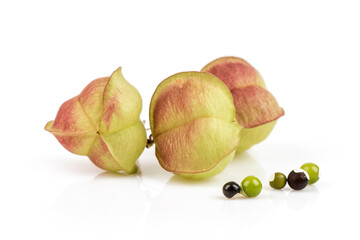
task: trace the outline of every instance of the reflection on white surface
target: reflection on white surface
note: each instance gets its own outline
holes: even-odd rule
[[[64,189],[54,203],[52,210],[66,218],[74,218],[82,222],[97,223],[109,222],[119,224],[143,224],[153,229],[166,225],[168,230],[180,225],[192,226],[198,228],[198,222],[205,222],[207,226],[217,225],[219,220],[231,224],[246,226],[251,226],[260,221],[264,221],[276,211],[285,207],[296,211],[303,210],[307,205],[315,204],[318,193],[316,186],[311,186],[301,191],[293,191],[287,186],[282,190],[275,190],[270,188],[267,181],[268,177],[262,166],[248,153],[237,154],[228,167],[221,174],[209,179],[191,181],[164,171],[154,159],[151,150],[142,157],[139,164],[140,169],[139,174],[128,176],[121,174],[105,172],[98,174],[91,180],[78,182],[70,185]],[[233,180],[239,183],[248,175],[255,175],[262,181],[263,191],[257,198],[251,198],[237,197],[233,199],[226,199],[222,194],[222,187],[225,182]],[[171,223],[176,223],[174,227]]]
[[[242,232],[241,237],[257,233],[259,227],[268,231],[278,223],[282,223],[288,234],[298,229],[296,223],[308,221],[309,216],[316,216],[328,226],[334,226],[333,219],[327,218],[330,207],[334,214],[341,217],[352,211],[353,207],[348,208],[347,212],[337,206],[346,198],[333,192],[340,187],[346,192],[350,192],[351,185],[345,185],[333,177],[334,171],[343,179],[356,176],[355,169],[338,172],[338,163],[332,159],[339,159],[345,155],[329,153],[325,158],[327,161],[318,162],[322,170],[323,174],[319,182],[300,191],[294,191],[287,186],[281,190],[272,189],[268,184],[268,177],[275,170],[286,171],[298,166],[299,162],[289,161],[294,154],[283,152],[282,158],[272,159],[261,151],[251,151],[237,155],[225,170],[213,178],[196,181],[190,181],[174,175],[161,168],[154,155],[154,149],[145,150],[139,162],[139,173],[130,176],[102,171],[91,164],[88,159],[64,154],[63,158],[57,157],[50,159],[46,157],[38,161],[32,172],[28,171],[24,172],[28,181],[17,180],[18,187],[25,185],[33,187],[23,188],[21,192],[11,188],[12,197],[10,203],[18,202],[16,211],[4,208],[9,217],[6,222],[29,223],[34,215],[38,216],[36,222],[28,226],[28,231],[36,232],[34,225],[42,225],[48,229],[41,236],[47,237],[49,232],[63,232],[54,239],[63,239],[67,237],[63,229],[77,233],[79,240],[85,235],[91,239],[97,239],[103,237],[112,237],[117,234],[123,235],[136,233],[142,236],[158,235],[171,236],[175,233],[178,238],[187,238],[197,234],[201,235],[211,230],[211,235],[216,234],[222,236],[225,230],[231,228]],[[231,180],[239,182],[248,175],[255,175],[262,181],[263,189],[260,195],[255,198],[240,197],[233,199],[226,199],[222,193],[222,185]],[[357,206],[359,197],[353,197],[345,199],[349,206]],[[325,150],[300,147],[298,148],[316,152]],[[27,218],[21,216],[25,211]],[[26,201],[21,200],[26,196]],[[20,213],[14,216],[14,212]]]
[[[148,218],[148,223],[161,223],[163,219],[167,219],[171,222],[176,222],[179,224],[185,224],[198,227],[198,223],[204,221],[208,224],[217,224],[216,219],[222,219],[222,221],[237,223],[241,222],[246,223],[251,223],[251,218],[254,222],[258,220],[256,216],[260,213],[264,214],[266,210],[266,202],[256,199],[226,199],[222,193],[222,187],[225,182],[233,180],[240,183],[242,179],[249,175],[255,175],[260,177],[264,177],[265,173],[261,166],[247,153],[242,153],[235,156],[235,158],[223,172],[213,178],[193,181],[175,175],[171,177],[158,196],[154,199],[149,211]]]
[[[287,187],[289,186],[285,186],[285,188],[280,190],[277,190],[273,189],[269,186],[265,186],[265,190],[264,188],[263,191],[268,191],[268,194],[269,198],[271,201],[274,208],[280,207],[286,204],[287,194]]]
[[[316,186],[314,185],[308,185],[306,188],[300,191],[292,190],[288,193],[287,198],[287,204],[289,208],[293,210],[300,211],[304,209],[306,207],[310,205],[316,205],[319,192]]]
[[[63,191],[55,202],[54,209],[66,217],[77,218],[78,220],[95,223],[107,221],[115,221],[121,223],[135,223],[142,219],[145,211],[146,191],[141,190],[141,178],[138,176],[125,176],[120,174],[104,172],[97,175],[91,180],[72,184]]]

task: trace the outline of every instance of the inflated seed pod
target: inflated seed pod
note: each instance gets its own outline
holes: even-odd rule
[[[235,109],[231,93],[224,83],[212,74],[203,72],[183,72],[171,76],[160,83],[152,97],[150,107],[150,125],[155,146],[155,150],[156,156],[161,166],[166,170],[175,174],[188,178],[203,178],[210,177],[222,171],[232,159],[239,143],[240,127],[235,119]]]
[[[240,135],[240,143],[237,150],[242,151],[249,149],[255,144],[259,143],[268,137],[277,122],[277,119],[284,115],[284,110],[280,107],[275,98],[265,87],[264,81],[257,70],[245,60],[237,57],[221,57],[207,64],[201,71],[208,72],[216,76],[227,85],[232,94],[236,110],[236,120],[242,127]]]
[[[54,135],[64,148],[75,154],[86,156],[98,167],[110,171],[121,171],[128,174],[134,174],[137,170],[136,161],[143,151],[147,142],[145,128],[139,117],[142,109],[142,100],[138,91],[128,82],[125,79],[121,72],[121,68],[119,68],[109,77],[101,78],[94,80],[87,85],[80,94],[64,102],[61,106],[54,121],[51,121],[46,124],[45,129]]]

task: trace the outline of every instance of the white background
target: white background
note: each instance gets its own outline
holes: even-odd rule
[[[355,1],[153,1],[1,1],[0,6],[1,152],[0,183],[0,239],[123,239],[127,237],[148,239],[155,236],[159,239],[230,238],[235,239],[258,238],[310,239],[332,237],[347,239],[358,236],[359,196],[359,124],[360,8]],[[65,150],[52,135],[42,129],[48,120],[53,120],[62,102],[78,94],[93,79],[111,74],[117,67],[122,66],[125,78],[138,89],[143,99],[143,111],[140,117],[148,122],[148,108],[152,94],[159,83],[168,76],[181,71],[198,70],[213,59],[230,55],[242,57],[259,70],[267,85],[285,111],[269,138],[245,153],[238,155],[222,173],[208,180],[195,182],[184,181],[159,167],[153,149],[146,149],[139,160],[141,174],[127,176],[108,173],[97,168],[85,157],[73,155]],[[275,171],[287,172],[310,161],[320,165],[321,177],[318,183],[298,192],[286,188],[281,191],[271,190],[268,186],[268,176]],[[239,181],[251,174],[258,176],[264,185],[261,195],[254,199],[224,199],[221,190],[223,184],[230,180]]]

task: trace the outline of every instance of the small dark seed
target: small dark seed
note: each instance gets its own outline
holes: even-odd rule
[[[305,188],[308,185],[309,181],[309,177],[307,173],[302,169],[295,169],[297,170],[292,170],[289,174],[287,180],[290,187],[295,190],[301,190]]]
[[[223,186],[223,193],[227,198],[231,198],[235,195],[239,193],[240,193],[241,189],[241,187],[235,182],[231,181],[227,183]]]

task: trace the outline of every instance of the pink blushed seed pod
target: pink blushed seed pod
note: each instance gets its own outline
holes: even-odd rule
[[[46,124],[45,129],[54,135],[64,148],[75,154],[86,156],[97,166],[102,169],[110,171],[121,171],[128,174],[135,173],[137,170],[136,161],[143,151],[147,142],[145,129],[139,118],[142,107],[142,102],[141,97],[137,90],[125,80],[119,67],[110,77],[99,78],[93,81],[77,96],[63,103],[60,108],[54,121],[51,121]]]
[[[239,142],[240,127],[235,120],[235,109],[230,91],[218,78],[211,74],[203,72],[183,72],[171,76],[160,83],[155,92],[152,98],[150,106],[150,125],[155,146],[155,150],[156,156],[161,166],[166,170],[187,178],[204,178],[213,176],[221,172],[232,159]]]

